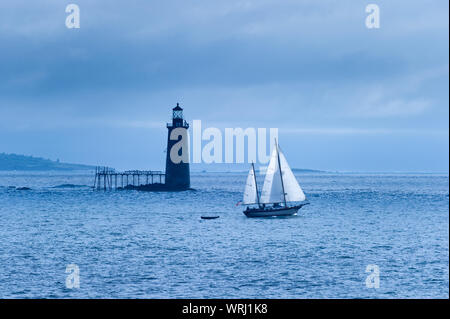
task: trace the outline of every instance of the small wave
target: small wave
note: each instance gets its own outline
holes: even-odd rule
[[[84,185],[70,184],[60,184],[62,185],[58,185],[51,188],[82,188],[89,187],[88,185]]]

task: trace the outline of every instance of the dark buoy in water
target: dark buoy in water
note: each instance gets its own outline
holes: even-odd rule
[[[212,219],[216,219],[220,217],[221,216],[201,216],[201,219],[209,220]]]

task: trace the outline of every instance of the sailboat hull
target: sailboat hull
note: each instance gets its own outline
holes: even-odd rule
[[[243,212],[246,216],[250,218],[255,217],[273,217],[292,216],[297,214],[298,210],[302,207],[306,205],[307,204],[302,204],[296,206],[288,207],[272,208],[274,207],[260,208],[248,208]]]

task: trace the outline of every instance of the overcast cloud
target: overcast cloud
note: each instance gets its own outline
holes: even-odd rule
[[[279,127],[282,144],[293,166],[337,170],[397,171],[448,171],[448,2],[440,0],[424,1],[392,1],[266,0],[100,1],[72,0],[81,8],[81,29],[65,28],[65,6],[71,2],[56,0],[3,0],[0,6],[0,151],[31,154],[74,162],[110,165],[121,168],[161,168],[164,159],[165,121],[169,120],[170,108],[180,101],[189,121],[200,118],[207,126],[230,127]],[[365,28],[365,6],[369,3],[379,4],[381,11],[381,29]]]

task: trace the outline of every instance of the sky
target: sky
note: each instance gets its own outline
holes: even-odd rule
[[[50,0],[2,0],[0,4],[0,152],[34,155],[66,162],[111,166],[120,169],[160,169],[164,167],[167,132],[165,124],[171,118],[171,108],[180,102],[187,121],[201,120],[204,127],[278,128],[280,143],[292,167],[339,171],[374,172],[449,172],[449,81],[448,2],[440,0],[403,1],[361,0],[176,0],[159,1],[131,0],[126,1]],[[70,2],[80,7],[80,29],[68,29],[64,23],[68,14],[64,10]],[[380,29],[367,29],[365,8],[371,2],[380,7]]]

